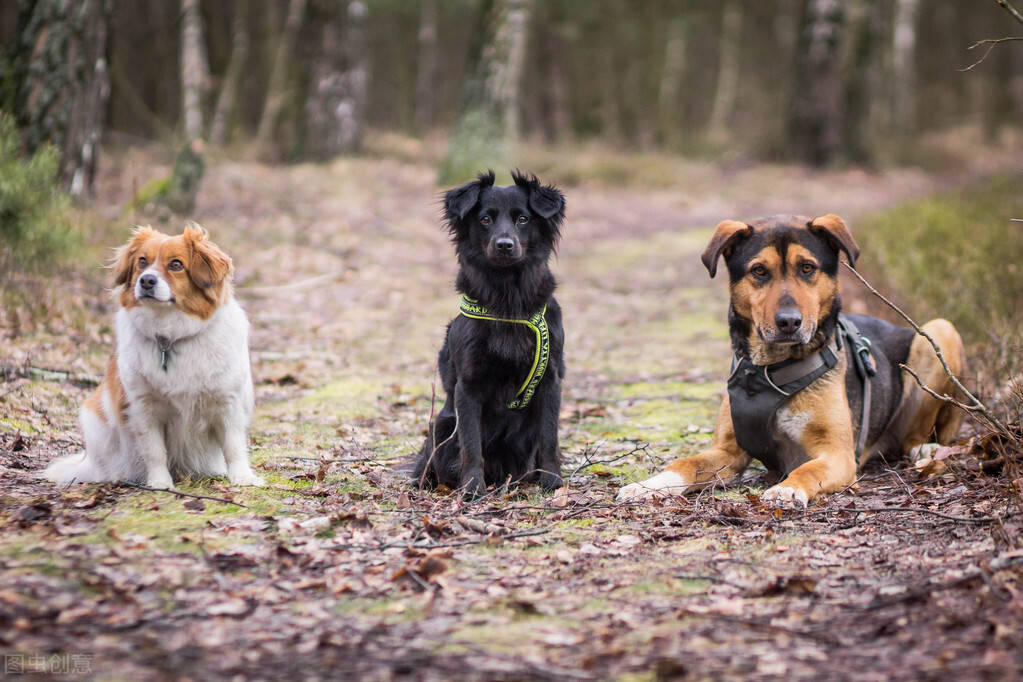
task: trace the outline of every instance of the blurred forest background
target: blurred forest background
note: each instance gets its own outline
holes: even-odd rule
[[[562,144],[596,139],[621,148],[800,162],[814,165],[914,162],[912,143],[929,134],[967,125],[978,126],[989,143],[1019,121],[1023,106],[1023,49],[1011,43],[994,47],[982,65],[963,73],[988,47],[966,51],[977,40],[1003,37],[1018,25],[992,1],[960,0],[928,4],[919,0],[601,0],[422,0],[34,0],[4,3],[0,11],[0,40],[6,47],[1,107],[15,113],[29,152],[48,140],[62,149],[62,174],[74,193],[88,193],[97,140],[205,140],[216,146],[230,145],[274,162],[324,158],[360,151],[366,129],[423,137],[437,131],[452,137],[440,180],[456,181],[487,163],[499,163],[509,140]]]

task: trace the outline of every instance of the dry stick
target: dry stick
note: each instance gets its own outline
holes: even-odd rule
[[[122,481],[120,484],[125,486],[153,492],[159,492],[172,494],[177,496],[198,499],[202,499],[216,501],[223,503],[230,504],[245,508],[249,508],[247,505],[225,498],[188,493],[172,489],[153,488],[145,485]]]
[[[947,395],[939,395],[923,386],[916,374],[910,372],[916,379],[918,384],[938,399],[957,406],[971,414],[979,413],[1002,435],[1015,443],[1019,439],[976,397],[967,390],[951,370],[939,346],[930,334],[925,331],[909,316],[891,301],[881,294],[871,285],[848,263],[843,261],[843,265],[872,293],[892,309],[910,325],[916,332],[930,343],[948,378],[954,385],[973,404],[967,405],[959,402]]]
[[[968,66],[957,70],[960,72],[966,72],[971,70],[986,60],[990,53],[996,45],[1004,42],[1013,41],[1022,41],[1023,37],[1006,37],[997,39],[984,39],[976,42],[967,48],[969,51],[982,45],[988,45],[988,47],[980,58]]]
[[[1008,12],[1020,23],[1023,24],[1023,15],[1018,11],[1006,0],[994,0],[996,3]]]

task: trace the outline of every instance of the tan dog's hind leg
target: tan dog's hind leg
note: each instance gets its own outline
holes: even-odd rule
[[[726,396],[719,412],[712,446],[707,450],[688,458],[674,460],[667,467],[665,471],[645,480],[624,486],[616,495],[619,502],[650,499],[672,495],[682,495],[708,485],[729,483],[737,479],[745,471],[751,459],[736,443],[731,421],[729,401]]]
[[[903,395],[896,426],[903,452],[909,452],[911,460],[915,460],[929,448],[920,448],[935,442],[947,444],[955,439],[964,418],[963,411],[926,393],[908,372],[903,372]],[[908,358],[905,364],[913,370],[924,384],[938,394],[960,398],[957,390],[949,379],[929,342],[919,334],[912,342]],[[938,318],[927,323],[922,327],[938,344],[951,370],[957,377],[961,377],[966,367],[963,343],[957,331],[949,321]]]

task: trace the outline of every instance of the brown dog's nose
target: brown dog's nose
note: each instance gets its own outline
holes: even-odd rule
[[[802,320],[800,312],[795,308],[780,310],[775,317],[775,322],[779,332],[790,334],[795,332],[801,325]]]

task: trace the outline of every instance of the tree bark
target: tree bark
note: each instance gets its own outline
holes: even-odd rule
[[[871,138],[874,127],[871,120],[872,104],[878,91],[878,49],[884,25],[884,3],[879,0],[853,0],[849,4],[850,12],[848,33],[851,39],[850,52],[847,59],[844,93],[842,132],[843,141],[842,146],[845,157],[856,163],[869,163],[874,159]]]
[[[231,31],[232,50],[229,62],[217,100],[212,122],[210,137],[211,143],[215,145],[224,145],[229,141],[232,119],[236,110],[240,81],[249,55],[249,35],[246,20],[248,0],[235,0]]]
[[[671,148],[679,141],[680,115],[681,106],[680,95],[686,67],[686,19],[677,16],[668,26],[664,55],[664,61],[658,94],[658,118],[660,139]]]
[[[91,198],[92,194],[109,90],[107,51],[110,0],[25,0],[20,8],[18,38],[14,53],[14,79],[16,83],[16,114],[19,125],[25,132],[26,143],[30,154],[46,142],[54,144],[60,152],[60,177],[62,183],[75,198]]]
[[[722,139],[728,136],[728,125],[734,111],[738,88],[740,63],[742,22],[742,8],[736,0],[729,0],[723,3],[722,23],[719,41],[720,49],[717,82],[713,104],[707,127],[708,136],[717,139]]]
[[[422,0],[418,33],[418,55],[414,112],[416,129],[422,134],[434,125],[436,113],[436,85],[438,48],[437,44],[438,26],[438,0]]]
[[[527,31],[530,13],[529,0],[498,0],[493,7],[493,38],[484,48],[481,67],[484,74],[484,106],[499,124],[506,139],[518,139],[520,131],[519,91],[524,62]]]
[[[204,84],[205,64],[202,43],[202,22],[199,9],[199,0],[181,0],[182,22],[180,57],[182,100],[182,115],[186,140],[190,141],[202,138],[202,93]]]
[[[367,13],[366,4],[360,0],[333,0],[334,7],[328,9],[323,29],[320,56],[314,68],[311,91],[306,104],[307,139],[313,141],[307,144],[307,153],[314,158],[330,158],[339,154],[357,152],[361,146],[364,124],[363,120],[368,74],[364,43],[365,24]],[[340,27],[344,16],[344,30]]]
[[[892,91],[892,121],[894,132],[904,136],[914,130],[916,117],[916,80],[915,56],[917,37],[917,20],[919,13],[919,0],[896,0],[893,32],[892,51],[893,76]]]
[[[825,165],[833,159],[841,143],[842,87],[840,56],[844,24],[844,7],[841,0],[806,0],[801,18],[796,60],[794,87],[789,106],[789,144],[796,159],[815,166]]]
[[[258,144],[265,149],[269,148],[274,137],[280,116],[288,96],[288,65],[294,53],[295,44],[306,9],[307,0],[290,0],[284,27],[278,39],[278,45],[272,68],[262,115],[258,126],[256,139]]]

